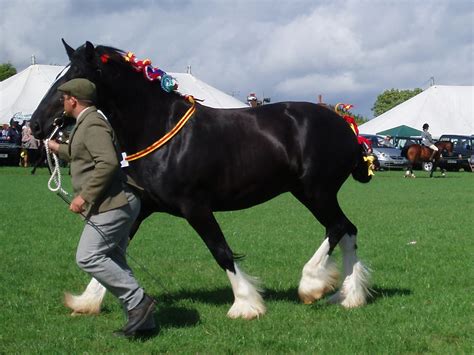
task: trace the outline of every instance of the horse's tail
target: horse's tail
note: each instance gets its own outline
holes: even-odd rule
[[[372,176],[371,171],[371,167],[369,166],[373,163],[369,160],[367,160],[364,149],[362,145],[360,145],[360,148],[358,160],[355,167],[352,172],[352,175],[354,179],[362,183],[367,183],[371,180]]]
[[[401,156],[407,158],[408,158],[407,153],[410,146],[408,145],[409,146],[404,146],[401,151]]]

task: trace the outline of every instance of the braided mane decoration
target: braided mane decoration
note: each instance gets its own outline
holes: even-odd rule
[[[178,84],[175,78],[169,75],[164,71],[158,68],[151,65],[151,60],[147,58],[143,60],[137,60],[135,55],[131,52],[127,52],[127,53],[124,57],[125,61],[131,64],[134,69],[138,72],[143,72],[145,78],[151,81],[160,80],[161,86],[164,91],[169,93],[178,89]],[[102,56],[101,58],[103,62],[109,58],[103,58],[106,56]]]

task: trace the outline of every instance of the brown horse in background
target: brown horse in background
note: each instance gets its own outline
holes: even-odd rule
[[[431,162],[434,163],[430,172],[430,177],[433,177],[433,174],[436,169],[438,165],[439,160],[443,155],[448,156],[452,154],[453,148],[453,143],[448,141],[440,141],[435,143],[435,145],[438,149],[438,153],[437,151],[430,162],[430,158],[433,151],[429,147],[422,145],[417,144],[413,144],[409,146],[405,146],[402,150],[401,155],[409,160],[406,177],[415,177],[412,169],[414,163]],[[445,173],[443,168],[442,173],[443,177]]]

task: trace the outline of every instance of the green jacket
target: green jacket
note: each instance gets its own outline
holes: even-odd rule
[[[69,138],[69,144],[61,144],[58,153],[59,157],[64,160],[70,161],[72,184],[75,196],[79,195],[86,201],[85,210],[86,215],[96,214],[124,206],[129,202],[124,193],[124,186],[127,184],[137,187],[135,183],[120,169],[119,157],[116,147],[116,140],[114,132],[110,125],[93,105],[82,113],[76,123]]]

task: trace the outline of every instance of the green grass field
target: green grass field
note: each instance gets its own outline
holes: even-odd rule
[[[303,305],[298,300],[297,289],[302,267],[318,247],[325,233],[320,224],[289,194],[248,210],[216,214],[232,250],[247,255],[241,266],[248,273],[261,278],[268,311],[261,319],[250,321],[227,319],[226,314],[234,299],[226,275],[216,264],[200,239],[184,220],[158,213],[145,221],[128,252],[155,275],[153,279],[134,262],[130,263],[142,285],[159,300],[156,318],[161,327],[160,335],[146,341],[132,341],[114,338],[112,331],[121,327],[125,319],[118,303],[110,294],[106,297],[102,315],[71,317],[61,302],[63,291],[82,292],[89,279],[75,264],[75,250],[82,227],[80,219],[68,211],[66,204],[46,187],[48,176],[46,168],[33,177],[28,169],[0,167],[0,185],[3,191],[0,207],[1,272],[0,353],[179,353],[189,354],[264,353],[394,354],[399,353],[473,353],[474,335],[473,263],[474,173],[448,173],[446,178],[429,179],[427,173],[419,172],[417,179],[404,179],[402,172],[379,172],[369,184],[360,184],[350,178],[339,193],[339,200],[346,214],[359,229],[359,256],[373,271],[374,297],[366,307],[349,310],[321,301],[312,305]],[[70,182],[66,175],[64,185],[69,188]]]

